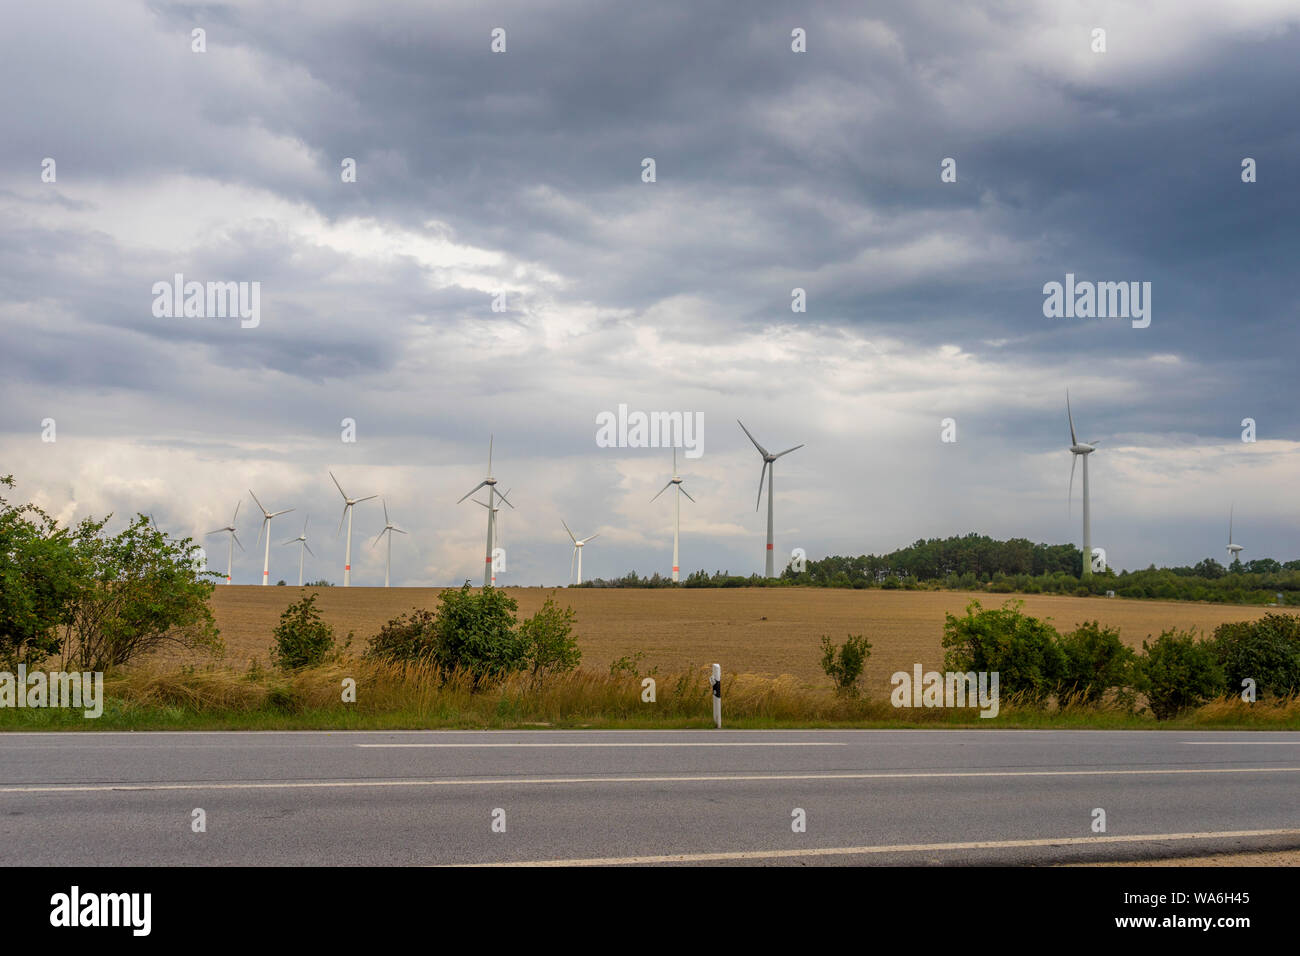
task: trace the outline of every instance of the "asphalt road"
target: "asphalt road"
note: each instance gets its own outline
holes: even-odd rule
[[[340,732],[0,734],[0,865],[421,865],[565,862],[809,865],[1024,863],[1153,858],[1236,850],[1300,848],[1300,733],[1015,731],[721,731]],[[1094,809],[1105,810],[1105,833],[1093,832]],[[193,832],[194,809],[204,810],[206,832]],[[795,833],[796,807],[803,811],[807,829]]]

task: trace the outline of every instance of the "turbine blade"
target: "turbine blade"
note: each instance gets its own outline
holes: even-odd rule
[[[259,500],[257,499],[255,494],[249,488],[249,492],[255,502],[258,506],[261,511],[265,514],[266,510]]]
[[[334,482],[344,500],[346,501],[347,497],[346,493],[344,492],[331,470],[329,473],[331,478]]]
[[[473,499],[473,503],[479,504],[481,506],[487,508],[490,506],[477,499]]]
[[[494,439],[494,435],[490,434],[489,457],[488,471],[487,473],[490,478],[492,474],[492,462]]]
[[[1067,415],[1070,428],[1071,440],[1072,446],[1078,443],[1075,435],[1075,431],[1072,420],[1072,413],[1070,408],[1069,393],[1067,387]]]
[[[562,526],[563,526],[573,542],[576,544],[577,540],[572,531],[562,519]]]
[[[300,539],[295,538],[293,539],[289,539],[283,542],[282,541],[282,546],[291,544],[296,542]]]
[[[272,513],[269,517],[273,517],[289,513],[295,510],[291,508],[276,512]]]
[[[599,537],[601,535],[598,533],[590,536],[583,541],[584,545],[589,542]]]
[[[679,485],[679,489],[682,494],[686,495],[686,497],[694,503],[695,499],[685,490],[683,486]]]
[[[575,543],[571,557],[571,567],[569,580],[572,581],[574,576],[574,571],[578,550]]]
[[[392,527],[391,530],[402,534],[408,534],[408,532],[396,527]]]
[[[1073,480],[1078,459],[1078,454],[1072,454],[1072,463],[1069,490],[1067,501],[1068,508],[1072,508],[1072,490]]]
[[[756,503],[756,510],[758,512],[763,490],[763,484],[767,474],[767,470],[770,464],[765,457],[762,469],[760,473],[760,481]]]
[[[374,548],[387,530],[388,530],[386,527],[385,530],[380,532],[372,543],[371,547]]]
[[[244,549],[242,544],[234,533],[232,531],[232,537],[235,543],[240,549],[242,552]]]
[[[232,526],[236,522],[240,507],[242,504],[242,499],[240,499],[237,504],[234,514],[232,518]]]
[[[462,502],[471,495],[477,492],[481,488],[487,485],[486,479],[475,486],[460,499],[458,500],[458,504]]]
[[[514,506],[509,501],[506,497],[505,494],[499,491],[495,491],[496,495],[502,501],[514,510]]]
[[[270,518],[264,516],[263,520],[255,546],[260,543],[263,533],[266,532]]]
[[[224,527],[207,533],[208,536],[220,533],[228,530],[229,529]]]
[[[386,507],[386,498],[381,502],[383,506],[383,511],[385,519],[385,523],[388,524],[390,520]]]
[[[304,521],[303,530],[302,534],[305,536],[309,519],[309,512],[305,517]]]
[[[367,496],[360,499],[356,499],[353,504],[360,503],[367,500],[371,500],[377,497],[377,495],[370,495],[372,496]]]
[[[804,447],[804,444],[800,444],[777,454],[774,458],[778,458],[790,453],[800,448]]]
[[[308,544],[304,540],[303,545],[308,553],[315,557],[314,552],[310,548]]]
[[[657,499],[665,491],[673,485],[673,482],[670,480],[653,498],[652,496],[651,502]]]
[[[754,445],[766,459],[768,452],[756,440],[739,419],[737,419],[738,423],[742,429]]]
[[[340,534],[343,524],[344,520],[347,516],[348,508],[349,506],[345,504],[341,516],[338,528],[336,530],[336,537]]]

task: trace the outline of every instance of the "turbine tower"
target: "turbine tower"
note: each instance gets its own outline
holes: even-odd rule
[[[494,546],[504,548],[502,542],[504,537],[499,524],[499,520],[495,517],[502,510],[498,507],[493,507],[491,511],[494,519],[493,524]],[[490,579],[492,587],[497,587],[497,577],[495,567],[495,563],[493,563]],[[475,498],[473,501],[483,507],[487,508],[489,506]],[[503,499],[508,496],[510,489],[503,493],[498,493]]]
[[[238,544],[242,552],[244,549],[237,539],[235,523],[242,500],[237,505],[230,524],[222,528],[209,532],[208,536],[221,533],[229,533],[230,539],[228,550],[228,567],[226,581],[228,585],[232,583],[233,553],[234,546]]]
[[[343,587],[350,587],[350,562],[352,531],[352,510],[354,505],[378,497],[373,495],[357,499],[350,498],[345,493],[331,471],[330,475],[345,502],[336,536],[342,529],[344,517],[346,518],[348,527],[346,549]]]
[[[263,507],[250,488],[250,494],[263,513],[263,520],[259,534],[258,542],[265,535],[266,540],[264,558],[264,567],[262,585],[266,586],[269,582],[269,527],[271,519],[280,515],[289,513],[295,509],[287,509],[275,512],[271,512]]]
[[[670,481],[651,499],[652,503],[670,487],[675,485],[678,493],[675,497],[674,534],[672,574],[672,581],[679,582],[679,542],[680,520],[680,500],[682,493],[694,503],[694,499],[685,490],[682,486],[682,478],[677,474],[676,455],[676,448],[673,447],[673,472]]]
[[[307,543],[306,531],[309,518],[309,514],[305,517],[303,529],[301,534],[295,538],[286,541],[281,544],[288,545],[296,542],[300,544],[299,581],[298,586],[303,587],[304,550],[308,553],[314,554]]]
[[[390,587],[391,552],[392,532],[406,534],[408,533],[392,524],[386,508],[386,500],[382,500],[385,520],[385,526],[372,544],[372,548],[377,545],[380,539],[387,533],[388,536],[384,587]]]
[[[1085,443],[1079,442],[1076,437],[1069,400],[1069,394],[1067,388],[1067,416],[1070,426],[1072,462],[1070,482],[1070,497],[1072,501],[1072,490],[1075,467],[1082,458],[1083,555],[1081,577],[1092,577],[1092,558],[1090,516],[1090,503],[1087,456],[1096,450],[1097,440]]]
[[[763,463],[756,507],[756,512],[761,503],[763,488],[763,478],[767,477],[768,487],[768,503],[765,574],[767,578],[774,578],[773,501],[773,480],[774,462],[779,458],[803,447],[803,443],[776,454],[771,453],[758,443],[738,419],[740,425],[763,458]]]
[[[1228,552],[1228,562],[1229,568],[1238,558],[1238,554],[1245,549],[1243,547],[1233,542],[1233,507],[1230,505],[1230,519],[1228,541],[1226,548]]]
[[[499,497],[508,507],[514,508],[503,493],[494,491],[497,481],[492,475],[492,460],[494,437],[490,435],[488,472],[487,477],[463,496],[457,503],[461,503],[483,487],[489,487],[489,499],[487,505],[488,515],[484,577],[484,587],[494,586],[493,559],[495,524],[495,497]]]
[[[578,539],[562,519],[562,524],[573,542],[574,548],[571,562],[570,579],[573,578],[574,564],[576,560],[577,574],[576,584],[580,585],[582,581],[582,550],[588,542],[599,537],[599,532],[583,539]]]

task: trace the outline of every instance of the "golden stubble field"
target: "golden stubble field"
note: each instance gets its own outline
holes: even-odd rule
[[[786,588],[760,589],[680,589],[674,590],[506,588],[524,617],[537,610],[549,594],[577,612],[576,631],[585,667],[605,668],[616,659],[643,651],[642,669],[657,666],[664,674],[718,661],[726,672],[773,676],[788,675],[814,684],[825,680],[818,663],[820,636],[827,633],[838,643],[849,633],[865,633],[874,646],[865,677],[869,686],[887,691],[889,675],[919,662],[928,669],[941,668],[944,613],[961,613],[971,599],[995,608],[1009,598],[1023,600],[1027,614],[1048,618],[1063,632],[1088,619],[1119,627],[1126,643],[1133,646],[1169,627],[1198,628],[1207,634],[1221,622],[1258,618],[1268,609],[1204,604],[1058,596]],[[273,629],[283,609],[301,596],[297,587],[217,586],[211,604],[226,647],[226,662],[242,669],[254,658],[268,662]],[[441,588],[315,588],[322,613],[341,640],[350,630],[355,632],[352,650],[358,652],[384,622],[415,607],[434,608]],[[161,660],[175,663],[182,658],[166,654]]]

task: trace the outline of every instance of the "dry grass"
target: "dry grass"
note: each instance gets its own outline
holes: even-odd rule
[[[662,673],[685,672],[716,661],[728,672],[822,687],[827,682],[818,665],[820,636],[826,634],[839,643],[847,633],[864,633],[874,645],[863,682],[871,696],[883,697],[889,692],[889,675],[919,662],[928,669],[941,669],[944,613],[961,613],[972,598],[994,608],[1013,596],[1024,600],[1026,613],[1049,619],[1066,631],[1088,619],[1119,627],[1126,643],[1132,647],[1170,627],[1195,628],[1207,633],[1226,621],[1257,619],[1269,608],[1189,603],[1038,595],[1021,596],[946,592],[774,588],[770,589],[605,589],[559,589],[557,603],[573,607],[577,613],[576,632],[585,667],[601,672],[619,658],[643,651],[642,669],[657,666]],[[250,659],[268,660],[272,631],[283,609],[301,596],[295,587],[218,586],[211,602],[227,650],[225,663],[234,668],[246,667]],[[386,621],[415,607],[434,608],[441,589],[319,588],[318,608],[340,637],[355,631],[354,652]],[[534,613],[553,589],[507,588],[524,616]],[[151,663],[168,666],[204,658],[161,655]]]

